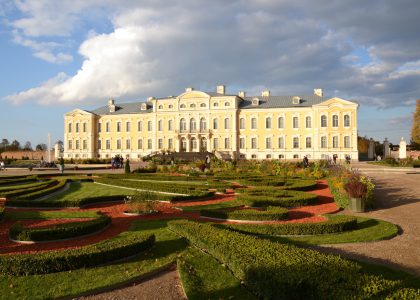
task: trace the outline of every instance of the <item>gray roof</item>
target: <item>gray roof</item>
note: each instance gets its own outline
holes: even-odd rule
[[[298,107],[309,107],[320,103],[327,100],[326,98],[315,95],[295,95],[291,96],[271,96],[267,97],[257,96],[249,96],[242,98],[245,100],[240,103],[239,108],[243,109],[260,108],[275,108]],[[259,106],[252,106],[252,98],[259,98]],[[301,99],[299,104],[293,104],[293,97],[299,96]]]
[[[115,112],[111,113],[109,112],[109,108],[108,106],[104,106],[99,108],[92,111],[90,112],[99,115],[109,115],[130,114],[139,114],[152,112],[152,107],[148,106],[147,110],[141,110],[141,103],[146,103],[144,102],[132,102],[130,103],[119,103],[115,104]]]

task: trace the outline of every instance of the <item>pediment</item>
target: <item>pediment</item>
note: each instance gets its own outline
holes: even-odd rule
[[[73,117],[82,116],[90,116],[94,115],[90,112],[83,110],[79,109],[75,109],[65,114],[65,116]]]
[[[200,91],[189,91],[191,92],[186,92],[178,96],[179,99],[182,100],[187,100],[198,99],[202,100],[205,99],[209,99],[210,97],[210,95],[204,92]]]
[[[336,97],[329,99],[318,104],[314,105],[314,107],[330,107],[337,106],[342,107],[347,106],[358,107],[358,103],[357,103],[340,98]]]

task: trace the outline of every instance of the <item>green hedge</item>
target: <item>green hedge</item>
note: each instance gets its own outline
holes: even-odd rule
[[[192,244],[206,251],[224,264],[256,295],[262,299],[360,299],[383,298],[401,288],[402,283],[398,281],[386,280],[379,276],[366,275],[361,273],[361,265],[334,255],[324,254],[316,251],[298,247],[288,244],[282,244],[264,240],[251,236],[218,228],[213,225],[183,220],[169,222],[169,229],[190,240]]]
[[[36,181],[38,179],[37,175],[33,175],[31,176],[16,176],[0,177],[0,186],[8,185],[19,184]]]
[[[234,230],[238,232],[265,235],[314,235],[335,233],[357,229],[357,221],[356,217],[343,215],[325,215],[328,219],[327,221],[314,223],[295,223],[273,224],[261,224],[257,225],[245,224],[235,224],[219,225],[229,229]]]
[[[0,219],[1,221],[4,215],[4,208],[2,207],[0,207]]]
[[[41,208],[64,207],[80,207],[91,204],[104,202],[123,201],[125,196],[117,195],[112,196],[108,196],[94,197],[85,198],[80,200],[73,200],[57,201],[53,199],[51,200],[47,199],[42,201],[24,200],[7,200],[6,203],[7,206],[18,207],[37,207]]]
[[[19,241],[47,241],[65,239],[72,238],[93,233],[105,228],[107,226],[111,224],[111,218],[105,215],[100,215],[99,217],[93,220],[78,222],[73,222],[65,224],[59,224],[51,227],[43,228],[33,228],[23,227],[20,222],[15,223],[9,230],[9,235],[11,239]]]
[[[14,189],[9,191],[3,192],[0,193],[0,195],[6,198],[7,199],[12,199],[17,198],[24,195],[34,193],[56,185],[60,182],[56,181],[58,180],[50,179],[39,184],[31,187],[23,187],[19,189]]]
[[[274,193],[275,192],[269,192],[267,193],[263,190],[256,190],[250,189],[245,193],[237,196],[237,201],[244,205],[255,207],[279,206],[284,207],[294,207],[299,206],[310,205],[316,203],[318,199],[317,195],[309,193],[297,191],[285,190],[278,190]]]
[[[27,193],[23,195],[17,196],[19,197],[13,197],[17,200],[21,199],[28,200],[33,200],[49,194],[59,190],[65,187],[66,184],[72,180],[69,179],[65,179],[67,180],[61,180],[56,184],[52,185],[40,190],[31,192],[32,193]]]
[[[155,239],[154,235],[137,232],[125,232],[115,238],[92,245],[76,249],[70,249],[66,250],[45,252],[33,254],[18,254],[4,255],[0,256],[0,273],[7,275],[20,275],[43,274],[73,270],[75,269],[96,266],[135,255],[142,251],[149,249],[154,245]]]
[[[288,210],[284,208],[280,207],[270,207],[272,206],[266,208],[266,210],[245,209],[235,210],[201,210],[200,212],[201,216],[208,217],[223,219],[239,220],[262,221],[273,221],[284,220],[288,219]]]

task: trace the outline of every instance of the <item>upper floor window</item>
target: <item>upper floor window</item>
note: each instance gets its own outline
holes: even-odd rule
[[[321,127],[327,127],[327,117],[326,115],[322,115],[321,118]]]
[[[86,150],[87,148],[87,140],[83,140],[83,149]]]
[[[111,141],[110,140],[106,140],[106,150],[110,150],[111,148]]]
[[[195,108],[196,106],[196,104],[190,104],[190,108]]]
[[[195,130],[197,129],[196,125],[196,121],[193,117],[190,121],[190,130]]]
[[[98,132],[100,133],[102,130],[102,123],[98,123]]]
[[[121,132],[121,122],[117,122],[117,132]]]
[[[102,141],[100,140],[98,140],[98,149],[101,150],[102,146]]]
[[[206,120],[205,118],[201,118],[200,121],[200,130],[205,130],[207,129],[207,125]]]
[[[338,127],[339,125],[338,115],[333,115],[332,118],[332,127]]]
[[[230,139],[229,138],[225,138],[225,149],[230,149]]]
[[[245,138],[240,138],[239,141],[239,145],[240,149],[244,149],[245,147]]]
[[[213,105],[213,107],[218,107],[220,105],[216,102],[214,102]]]
[[[163,122],[164,121],[160,120],[158,122],[158,131],[162,131],[163,129]]]
[[[127,121],[126,124],[126,131],[129,132],[131,131],[131,122]]]
[[[251,118],[251,129],[257,129],[257,119],[255,118]]]
[[[213,148],[217,150],[219,147],[219,142],[218,138],[214,138],[213,141]]]
[[[252,149],[256,149],[257,147],[257,138],[251,138],[251,147]]]
[[[346,148],[350,148],[350,136],[344,136],[344,147]]]
[[[311,137],[306,137],[306,148],[311,148],[312,146]]]
[[[72,123],[69,123],[68,126],[68,132],[71,133],[72,131]]]
[[[180,121],[180,129],[181,131],[186,130],[186,121],[183,117]]]
[[[327,148],[327,138],[326,136],[322,136],[321,139],[321,148]]]
[[[185,104],[181,104],[180,107],[181,108],[186,108],[186,105]]]
[[[216,119],[213,119],[213,129],[218,129],[218,119],[214,118]]]
[[[339,147],[339,143],[338,136],[334,136],[333,139],[333,148],[338,148]]]
[[[75,144],[77,150],[78,148],[79,150],[79,140],[76,140],[76,146]]]
[[[168,123],[168,130],[171,131],[173,130],[173,120],[169,120]]]
[[[148,121],[148,131],[152,131],[153,130],[152,121]]]
[[[284,117],[279,117],[278,120],[278,128],[283,129],[284,127]]]
[[[159,109],[163,109],[163,105],[159,105],[158,108]]]
[[[271,144],[272,146],[271,142],[271,139],[272,138],[268,137],[266,139],[266,149],[271,149]]]
[[[311,124],[311,117],[310,116],[306,116],[305,120],[306,126],[306,128],[311,128],[312,127]]]
[[[239,123],[240,130],[241,129],[245,129],[245,119],[244,118],[240,118]]]
[[[299,148],[299,138],[298,137],[294,137],[293,140],[293,148]]]
[[[283,149],[284,147],[284,139],[283,137],[279,137],[278,140],[278,148]]]
[[[69,140],[68,143],[68,149],[71,150],[72,150],[72,140]]]
[[[350,116],[348,115],[344,115],[344,127],[350,127]]]
[[[143,144],[142,141],[143,143],[142,139],[138,139],[137,143],[138,141],[138,146],[137,144],[138,147],[136,148],[141,149],[143,148]]]
[[[173,105],[171,104],[167,107],[170,109],[174,108],[173,107]]]
[[[201,107],[203,108],[207,106],[206,105],[205,103],[201,103],[200,106]]]
[[[75,130],[77,134],[79,131],[79,123],[76,123],[76,130]]]
[[[117,149],[121,149],[121,140],[119,139],[115,142],[117,143],[116,147]]]
[[[149,150],[152,149],[152,139],[148,139],[147,143],[148,142],[147,148],[148,147]]]
[[[128,139],[126,141],[126,149],[131,149],[131,141],[132,140]]]
[[[110,132],[110,122],[107,122],[106,125],[106,132]]]
[[[229,118],[225,118],[224,121],[224,129],[230,129],[230,119]],[[227,146],[226,148],[228,148]]]
[[[230,106],[230,102],[225,102],[224,105],[226,107]]]
[[[271,129],[271,119],[272,121],[271,117],[267,117],[265,121],[265,125],[266,129]]]
[[[87,132],[87,124],[85,123],[83,123],[83,132]]]
[[[293,117],[293,128],[299,128],[299,126],[298,117]]]
[[[137,126],[138,124],[138,129],[136,130],[141,131],[142,131],[142,121],[138,121],[138,122]]]

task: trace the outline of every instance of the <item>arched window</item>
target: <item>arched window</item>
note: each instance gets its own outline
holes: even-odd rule
[[[283,129],[284,127],[284,119],[283,117],[279,117],[278,120],[278,128]]]
[[[206,120],[204,117],[200,119],[200,130],[204,131],[205,130],[207,129],[207,125]]]
[[[197,127],[196,126],[196,121],[193,117],[191,120],[190,118],[190,130],[191,130],[195,131]]]
[[[332,118],[332,127],[338,127],[339,125],[338,115],[333,115]]]
[[[218,129],[218,119],[214,118],[216,119],[213,119],[213,129]]]
[[[186,108],[186,105],[185,104],[181,104],[180,107],[181,108]]]
[[[117,132],[121,132],[121,122],[117,122]]]
[[[230,102],[225,102],[224,105],[226,107],[230,106]]]
[[[87,132],[87,124],[85,123],[83,123],[83,132]]]
[[[225,118],[224,121],[224,129],[230,129],[230,119],[229,118]]]
[[[326,115],[322,115],[321,118],[321,127],[327,127],[327,117]]]
[[[266,129],[271,129],[271,117],[267,117],[265,121],[265,125]]]
[[[106,122],[106,132],[110,132],[110,122]]]
[[[72,131],[72,123],[69,123],[68,126],[68,132],[71,133]]]
[[[196,106],[196,104],[190,104],[190,108],[195,108]]]
[[[206,105],[205,103],[201,103],[200,106],[201,107],[203,108],[207,106]]]
[[[306,128],[311,128],[311,117],[310,116],[306,116],[305,120],[306,126]]]
[[[167,107],[170,109],[174,108],[173,107],[173,105],[171,104]]]
[[[350,127],[350,116],[348,115],[344,115],[344,127]]]
[[[79,123],[76,123],[76,130],[74,131],[79,132]]]
[[[159,109],[163,109],[163,105],[159,105],[158,108]]]
[[[213,102],[213,107],[218,107],[219,105],[216,101],[214,104]]]
[[[251,118],[251,129],[257,129],[257,119],[255,118]]]
[[[186,129],[186,121],[183,117],[180,121],[180,129],[181,131],[185,131]]]
[[[191,140],[191,151],[195,151],[197,148],[197,139],[193,137]]]

